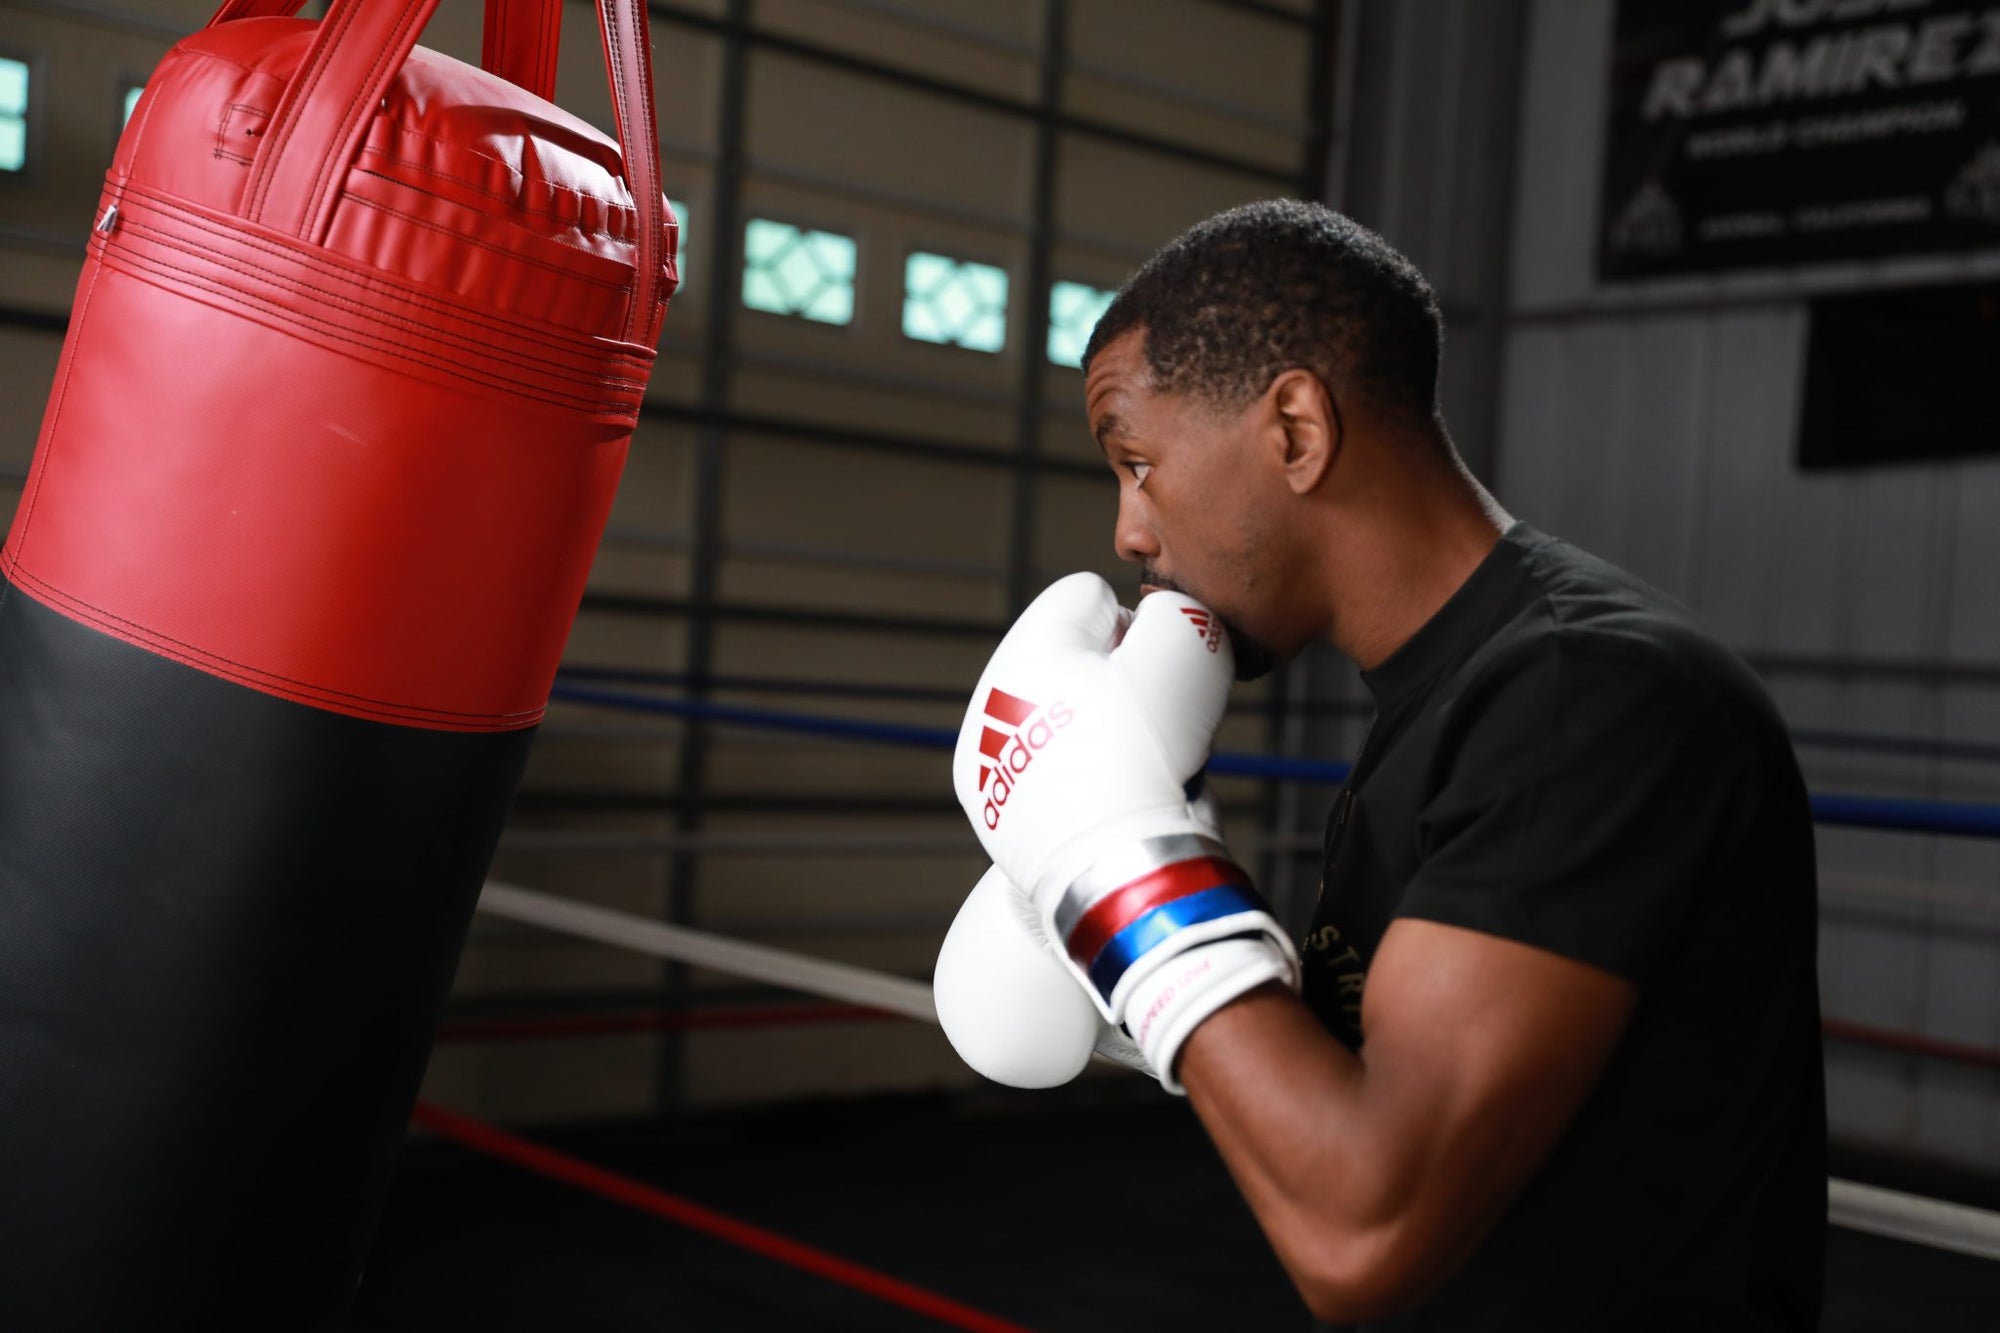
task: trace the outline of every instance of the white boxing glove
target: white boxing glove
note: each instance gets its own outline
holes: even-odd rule
[[[1110,1025],[1048,947],[1032,906],[995,867],[975,885],[953,922],[938,955],[933,984],[937,1015],[954,1049],[972,1070],[996,1082],[1019,1088],[1047,1088],[1067,1083],[1080,1074],[1094,1052],[1148,1073],[1143,1058],[1122,1032]]]
[[[1267,981],[1298,987],[1298,965],[1292,945],[1211,829],[1188,808],[1183,785],[1201,768],[1226,705],[1234,663],[1212,614],[1181,593],[1154,593],[1133,613],[1119,607],[1108,584],[1093,574],[1077,574],[1055,582],[1024,612],[995,652],[976,690],[953,757],[954,788],[988,854],[1024,896],[1062,961],[1109,1024],[1124,1026],[1169,1090],[1178,1091],[1173,1058],[1194,1028],[1228,1001]]]

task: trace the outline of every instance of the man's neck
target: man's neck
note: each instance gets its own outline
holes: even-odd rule
[[[1436,615],[1493,550],[1512,520],[1475,481],[1464,477],[1466,484],[1425,487],[1429,494],[1404,497],[1405,502],[1384,506],[1336,559],[1330,574],[1336,581],[1335,613],[1328,635],[1335,647],[1366,671],[1388,659]]]

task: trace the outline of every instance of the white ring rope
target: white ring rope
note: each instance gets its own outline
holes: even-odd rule
[[[922,982],[726,938],[489,880],[477,905],[481,911],[664,959],[712,969],[809,994],[888,1011],[931,1024],[938,1023],[930,987]]]
[[[815,856],[958,855],[985,857],[973,835],[962,828],[951,833],[819,833],[789,834],[764,831],[730,832],[651,833],[558,829],[508,829],[499,844],[503,851],[614,855],[691,853],[725,855]],[[1317,832],[1273,837],[1252,833],[1230,839],[1231,845],[1247,854],[1269,851],[1305,853],[1322,851],[1323,835]]]
[[[1967,1206],[1916,1196],[1840,1179],[1829,1180],[1829,1220],[1837,1226],[2000,1262],[2000,1214]]]
[[[935,1025],[938,1021],[929,986],[910,979],[725,938],[490,880],[477,905],[483,912],[656,957],[720,971],[815,996],[884,1010]],[[1993,1260],[2000,1260],[2000,1214],[1838,1179],[1829,1180],[1829,1222],[1839,1227]]]
[[[970,832],[928,833],[775,833],[768,831],[637,833],[611,831],[531,828],[507,830],[499,846],[506,851],[600,855],[695,853],[717,855],[804,856],[983,855]],[[1977,888],[1849,875],[1823,870],[1818,878],[1822,908],[1866,910],[1897,905],[1940,912],[1973,925],[2000,923],[2000,893]],[[1231,845],[1248,854],[1269,852],[1305,854],[1322,851],[1323,836],[1316,832],[1270,835],[1253,831],[1230,839]]]

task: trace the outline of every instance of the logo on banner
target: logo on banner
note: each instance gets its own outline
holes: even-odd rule
[[[1605,150],[1600,161],[1597,271],[1600,278],[1628,278],[1958,250],[1992,245],[2000,210],[1994,163],[1980,160],[2000,110],[2000,12],[1993,0],[1713,0],[1702,4],[1620,0],[1613,19]]]
[[[1204,639],[1208,651],[1214,653],[1218,651],[1222,633],[1221,621],[1211,613],[1205,610],[1183,607],[1182,614],[1187,617]]]
[[[1989,140],[1955,176],[1947,190],[1946,207],[1950,215],[1990,223],[2000,223],[2000,143]]]
[[[1681,249],[1683,230],[1680,212],[1658,181],[1648,181],[1630,200],[1612,225],[1610,241],[1615,250],[1658,256],[1670,255]]]
[[[978,789],[987,796],[982,811],[987,828],[997,830],[1003,808],[1039,752],[1054,739],[1055,732],[1068,726],[1074,719],[1073,709],[1060,700],[1046,709],[997,688],[990,690],[982,712],[995,724],[984,726],[978,748],[984,758],[978,774]]]

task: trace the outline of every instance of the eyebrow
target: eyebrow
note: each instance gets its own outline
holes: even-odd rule
[[[1108,453],[1110,436],[1129,433],[1129,427],[1115,414],[1108,413],[1099,419],[1093,435],[1102,450]]]

